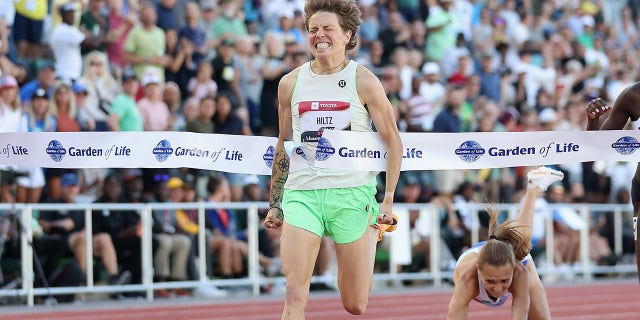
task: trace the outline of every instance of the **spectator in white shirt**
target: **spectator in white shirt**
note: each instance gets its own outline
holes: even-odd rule
[[[69,81],[73,81],[77,80],[81,77],[82,67],[81,44],[87,39],[86,35],[82,32],[74,25],[75,15],[75,5],[72,3],[68,3],[61,6],[59,10],[63,21],[53,29],[50,39],[50,43],[56,63],[56,76],[61,79]]]

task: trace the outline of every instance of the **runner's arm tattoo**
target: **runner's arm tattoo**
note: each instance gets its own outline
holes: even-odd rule
[[[284,190],[284,186],[289,174],[289,170],[290,162],[289,157],[285,151],[281,148],[277,148],[274,158],[274,163],[272,167],[271,188],[270,193],[270,197],[269,202],[271,207],[281,207],[282,198]]]

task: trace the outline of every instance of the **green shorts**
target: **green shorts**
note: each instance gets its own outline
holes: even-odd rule
[[[286,189],[283,196],[282,206],[286,223],[290,225],[307,230],[319,236],[328,235],[338,244],[348,243],[358,240],[366,231],[370,225],[375,224],[379,210],[379,206],[375,198],[376,190],[375,183],[358,187],[309,190],[294,190]]]

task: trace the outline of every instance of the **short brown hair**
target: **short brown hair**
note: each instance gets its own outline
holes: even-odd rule
[[[308,0],[305,5],[304,23],[308,32],[309,29],[309,20],[311,16],[318,12],[323,11],[334,13],[338,16],[340,27],[345,31],[351,31],[352,35],[349,42],[346,45],[346,51],[352,50],[357,46],[358,36],[358,30],[361,23],[361,13],[355,0]]]

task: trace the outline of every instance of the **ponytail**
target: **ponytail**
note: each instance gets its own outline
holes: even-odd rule
[[[529,253],[531,249],[531,243],[529,238],[522,235],[517,229],[527,226],[514,225],[514,221],[508,220],[496,226],[498,213],[494,208],[488,208],[488,212],[490,216],[489,229],[489,237],[486,243],[480,251],[478,259],[478,265],[481,266],[487,264],[494,266],[500,266],[506,264],[514,265],[519,261],[523,260]]]

